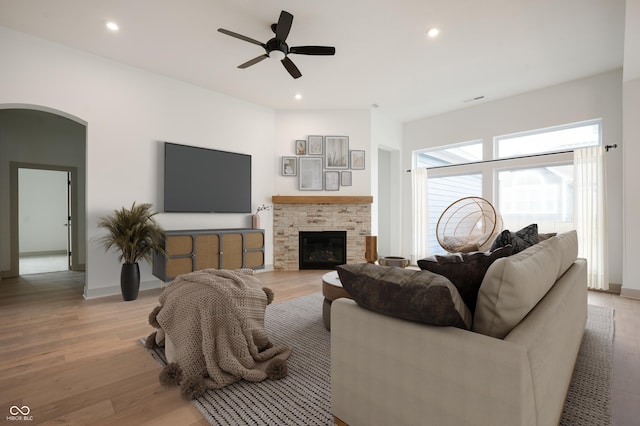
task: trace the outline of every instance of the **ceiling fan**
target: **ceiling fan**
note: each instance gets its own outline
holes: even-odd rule
[[[222,28],[217,29],[219,32],[260,46],[264,48],[266,53],[250,60],[238,66],[238,68],[244,69],[256,64],[267,58],[274,58],[280,60],[283,65],[292,77],[296,79],[302,76],[301,72],[288,56],[290,54],[319,55],[335,55],[335,48],[326,46],[307,46],[289,47],[285,41],[290,31],[293,20],[293,15],[285,11],[282,11],[277,23],[271,25],[271,29],[274,33],[275,37],[266,42],[266,44],[251,38]]]

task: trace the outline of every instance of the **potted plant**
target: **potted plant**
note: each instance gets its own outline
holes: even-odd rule
[[[103,217],[98,220],[98,228],[104,228],[109,232],[98,240],[104,247],[106,252],[114,246],[120,251],[119,260],[123,262],[121,272],[121,288],[123,299],[127,301],[136,299],[139,291],[140,275],[138,261],[143,260],[151,261],[154,250],[165,255],[162,241],[164,230],[156,223],[154,216],[158,213],[152,211],[152,205],[147,203],[137,205],[133,202],[131,209],[122,208],[114,211],[113,215]]]

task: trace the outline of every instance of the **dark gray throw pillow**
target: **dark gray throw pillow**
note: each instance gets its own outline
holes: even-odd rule
[[[472,316],[470,312],[454,285],[446,278],[428,271],[414,270],[363,263],[342,265],[336,268],[344,288],[358,305],[376,312],[407,320],[439,326],[452,326],[464,329],[470,329]]]
[[[503,247],[507,245],[512,245],[513,249],[512,254],[515,254],[525,249],[538,243],[539,241],[537,224],[532,224],[521,229],[514,233],[508,230],[504,230],[496,239],[492,245],[491,251],[493,251],[500,247]]]
[[[497,259],[502,257],[506,257],[512,254],[512,246],[508,245],[489,252],[458,253],[447,255],[437,255],[418,260],[417,263],[421,269],[430,271],[448,278],[455,286],[467,306],[473,315],[475,309],[478,292],[485,274],[491,264]]]

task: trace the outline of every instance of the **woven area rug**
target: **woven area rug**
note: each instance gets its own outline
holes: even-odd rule
[[[587,323],[566,401],[560,425],[565,426],[583,425],[596,426],[608,426],[611,422],[611,392],[613,361],[614,313],[612,309],[599,306],[589,305]]]
[[[330,403],[330,334],[324,327],[322,319],[322,295],[318,293],[267,306],[265,325],[273,344],[285,344],[294,349],[288,361],[289,375],[282,380],[253,383],[241,381],[219,390],[208,390],[203,397],[193,401],[206,420],[215,425],[333,425]],[[613,310],[589,305],[589,318],[562,419],[560,425],[610,425],[610,398],[613,340]],[[167,365],[161,348],[149,351],[160,363]]]

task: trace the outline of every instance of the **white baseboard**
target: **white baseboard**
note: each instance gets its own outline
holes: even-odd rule
[[[121,295],[121,290],[119,285],[117,286],[112,286],[89,289],[85,288],[84,295],[84,299],[92,299],[117,295]],[[141,282],[139,290],[141,291],[145,290],[156,289],[165,287],[168,283],[165,283],[160,280],[151,280],[149,281]],[[265,265],[264,269],[256,270],[256,273],[265,272],[274,270],[273,264],[269,265]]]
[[[121,290],[119,285],[117,286],[112,286],[96,288],[90,288],[92,289],[85,288],[84,295],[84,299],[92,299],[97,298],[117,295],[121,295]],[[153,280],[149,281],[145,281],[140,283],[140,291],[153,289],[162,288],[164,284],[159,280]]]
[[[619,294],[621,293],[622,285],[623,284],[615,283],[609,283],[609,289],[606,291],[612,293],[620,295]]]
[[[31,257],[48,256],[61,255],[65,255],[67,254],[67,250],[62,249],[64,250],[55,250],[41,251],[21,252],[19,253],[19,257]]]
[[[270,271],[273,271],[274,269],[273,263],[269,265],[265,265],[265,268],[261,269],[256,269],[255,272],[258,273]]]
[[[639,299],[640,301],[640,290],[636,289],[631,289],[622,287],[621,291],[619,296],[634,299]]]

